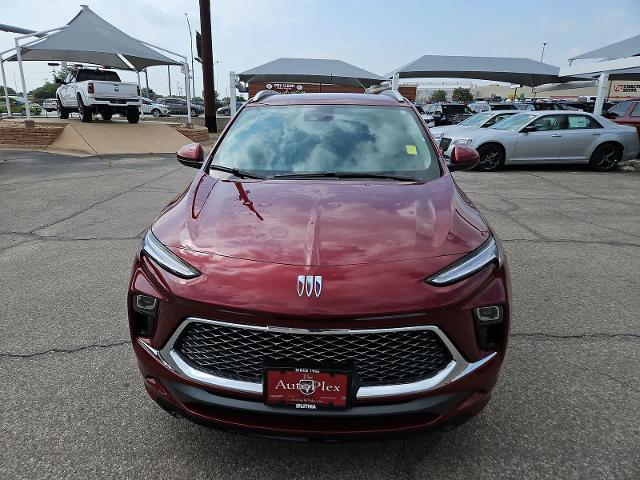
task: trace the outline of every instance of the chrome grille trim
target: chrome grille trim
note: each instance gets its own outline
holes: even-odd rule
[[[382,385],[361,387],[356,394],[358,399],[378,398],[427,392],[452,382],[469,374],[495,357],[495,352],[476,362],[470,363],[465,360],[448,338],[438,327],[429,325],[391,328],[361,329],[306,329],[283,327],[248,325],[191,317],[181,323],[162,349],[158,350],[154,349],[140,339],[139,342],[143,347],[176,372],[186,378],[209,386],[221,388],[242,393],[262,395],[262,383],[249,382],[221,377],[192,367],[183,360],[174,348],[177,341],[186,327],[193,323],[206,323],[219,326],[273,332],[290,333],[306,335],[353,335],[375,333],[385,333],[402,331],[425,330],[434,332],[450,352],[452,359],[446,367],[432,377],[417,382],[394,385]]]

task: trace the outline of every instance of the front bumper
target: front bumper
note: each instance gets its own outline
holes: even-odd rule
[[[299,316],[282,316],[244,312],[176,297],[177,285],[171,285],[171,276],[156,268],[150,260],[137,257],[134,267],[128,300],[137,292],[162,299],[156,327],[151,337],[136,336],[132,326],[133,346],[147,391],[152,398],[167,411],[216,428],[277,437],[323,439],[357,438],[397,434],[431,428],[470,417],[480,412],[489,400],[491,391],[497,380],[506,349],[510,313],[508,272],[505,266],[491,265],[457,285],[442,288],[443,294],[452,302],[447,308],[438,308],[417,314],[380,316],[355,319],[322,319],[311,317],[302,321]],[[351,407],[341,411],[297,411],[264,405],[261,384],[215,377],[186,363],[174,350],[174,342],[188,323],[193,321],[221,322],[265,329],[299,329],[301,325],[314,330],[351,328],[355,331],[389,329],[427,329],[437,332],[451,353],[452,361],[439,373],[423,382],[400,385],[367,386],[359,389]],[[483,349],[478,345],[472,311],[476,306],[504,304],[504,321],[499,341],[495,348]],[[133,313],[130,302],[129,313],[131,320]]]

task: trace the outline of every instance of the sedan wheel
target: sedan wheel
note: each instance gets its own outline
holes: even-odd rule
[[[482,145],[477,149],[480,159],[477,169],[481,171],[495,171],[504,165],[505,158],[505,154],[502,148],[495,144]]]
[[[618,162],[622,160],[622,148],[618,145],[611,143],[606,143],[596,148],[591,157],[589,164],[594,170],[601,171],[610,171],[616,168]]]
[[[161,112],[157,109],[153,109],[151,112],[152,116],[157,118],[158,117],[160,116]]]

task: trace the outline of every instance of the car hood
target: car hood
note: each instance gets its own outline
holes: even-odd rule
[[[188,190],[165,209],[151,229],[162,242],[171,247],[227,257],[263,262],[296,265],[355,265],[464,254],[478,247],[488,236],[487,226],[474,206],[457,188],[449,174],[427,183],[408,183],[389,181],[284,180],[260,181],[235,181],[218,179],[200,172]]]
[[[442,136],[446,136],[452,133],[461,131],[472,130],[479,128],[475,126],[455,125],[456,126],[440,127],[434,127],[429,130],[434,134],[442,134]]]

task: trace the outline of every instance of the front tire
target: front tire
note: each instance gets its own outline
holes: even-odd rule
[[[66,108],[62,106],[62,101],[58,98],[57,99],[57,110],[58,118],[61,119],[68,119],[69,117],[69,110]]]
[[[592,154],[589,163],[590,167],[594,170],[604,172],[614,170],[617,166],[618,162],[622,160],[623,150],[621,146],[614,143],[606,143],[597,147]]]
[[[160,116],[161,114],[160,110],[156,109],[153,109],[151,112],[152,116],[156,118]]]
[[[127,110],[127,114],[126,117],[128,122],[134,124],[138,123],[140,115],[139,110],[136,108],[132,108]]]
[[[84,104],[80,95],[78,95],[78,112],[81,122],[88,123],[92,122],[93,116],[91,109]]]
[[[504,149],[499,145],[494,143],[492,144],[486,144],[481,146],[477,149],[480,159],[476,170],[487,172],[496,171],[504,165],[505,161],[505,154]]]
[[[106,121],[110,121],[112,119],[113,113],[110,111],[105,111],[101,113],[101,118]]]

